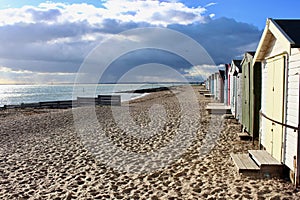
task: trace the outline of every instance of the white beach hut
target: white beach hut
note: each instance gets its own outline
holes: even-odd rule
[[[237,76],[239,72],[239,68],[241,61],[242,60],[232,60],[229,71],[229,76],[228,80],[230,81],[229,86],[230,86],[229,90],[230,96],[230,104],[231,112],[236,119],[237,101]]]
[[[215,73],[214,74],[214,98],[215,100],[219,100],[219,73],[217,72]]]
[[[242,82],[243,84],[242,73],[242,69],[240,65],[237,65],[236,68],[237,73],[236,74],[236,118],[241,124],[242,116],[242,99],[243,87]]]
[[[209,76],[206,80],[205,84],[206,90],[210,90],[210,84],[211,76]]]

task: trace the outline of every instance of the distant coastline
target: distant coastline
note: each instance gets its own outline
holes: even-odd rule
[[[7,106],[19,106],[22,104],[29,104],[58,101],[73,101],[77,99],[77,97],[87,97],[94,98],[100,95],[109,95],[116,94],[121,95],[121,102],[126,101],[138,98],[145,93],[153,92],[161,88],[160,90],[164,90],[169,87],[183,85],[178,83],[163,83],[158,84],[156,83],[149,84],[142,83],[144,84],[131,84],[127,83],[117,84],[107,83],[105,84],[91,84],[69,85],[4,85],[0,85],[0,107]]]
[[[195,81],[193,82],[110,82],[92,83],[71,83],[73,82],[67,83],[39,83],[35,84],[25,83],[20,83],[10,84],[12,83],[6,84],[0,84],[0,86],[5,85],[27,85],[31,86],[31,85],[35,86],[44,85],[48,86],[53,85],[76,85],[80,84],[91,85],[95,85],[102,84],[100,85],[118,84],[125,84],[123,85],[130,84],[165,84],[177,84],[175,85],[182,84],[186,84],[197,85],[205,83],[202,81]]]

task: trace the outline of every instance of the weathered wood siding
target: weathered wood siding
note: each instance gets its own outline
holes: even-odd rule
[[[263,62],[262,65],[262,90],[261,99],[262,97],[261,104],[261,109],[262,113],[266,113],[267,97],[266,93],[267,89],[266,90],[267,84],[267,70],[268,72],[267,66],[265,62]],[[266,135],[263,130],[267,129],[266,128],[266,125],[265,120],[261,120],[260,133],[261,131],[261,142],[260,142],[262,146],[266,147]]]
[[[229,92],[230,90],[230,102],[231,112],[235,118],[235,93],[236,89],[235,88],[235,84],[236,80],[235,82],[236,77],[232,75],[234,74],[233,73],[229,73],[230,87]]]
[[[232,86],[233,92],[232,101],[230,101],[234,103],[233,104],[232,110],[234,114],[235,119],[236,117],[236,113],[237,107],[236,109],[237,105],[237,76],[233,76],[233,88]]]
[[[235,68],[233,61],[230,66],[229,75],[228,73],[229,79],[228,77],[229,81],[229,97],[230,95],[229,100],[230,100],[229,103],[231,110],[232,115],[235,117],[236,117],[236,107],[235,109],[236,103],[236,77],[234,76]]]
[[[288,66],[288,78],[287,85],[288,83],[287,92],[287,100],[286,123],[288,124],[297,127],[299,122],[298,118],[299,102],[299,84],[300,62],[300,49],[296,48],[292,48]],[[294,132],[294,130],[287,128],[286,127],[285,147],[284,162],[290,169],[294,170],[294,158],[297,154],[297,136],[298,132]]]
[[[237,76],[237,85],[236,83],[237,87],[237,92],[236,96],[237,94],[236,110],[236,120],[237,118],[240,123],[241,123],[242,117],[242,94],[243,90],[242,73],[239,73]]]

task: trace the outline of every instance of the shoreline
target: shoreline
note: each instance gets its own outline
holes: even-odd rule
[[[14,114],[0,115],[1,120],[0,125],[0,199],[7,199],[29,198],[36,199],[51,199],[55,198],[70,199],[74,198],[81,199],[152,199],[243,199],[300,199],[300,194],[294,191],[293,185],[288,181],[281,179],[259,179],[238,175],[229,153],[245,152],[249,149],[257,149],[259,144],[252,145],[252,141],[240,141],[237,135],[241,126],[233,119],[225,119],[217,115],[210,115],[204,111],[205,107],[211,100],[205,98],[198,92],[201,87],[193,87],[199,100],[201,126],[197,127],[194,137],[191,143],[179,157],[169,164],[151,171],[143,173],[130,173],[118,170],[112,165],[113,159],[107,159],[106,163],[97,157],[74,127],[74,117],[71,109],[61,110],[37,110],[31,114],[14,110]],[[159,91],[138,99],[128,102],[128,108],[133,121],[122,129],[116,124],[112,111],[106,106],[95,108],[99,123],[112,143],[129,152],[154,152],[167,145],[177,133],[180,114],[177,97],[169,91]],[[161,133],[147,137],[139,137],[133,133],[129,134],[136,126],[129,124],[134,123],[145,130],[159,127],[163,121],[163,116],[168,116]],[[214,147],[205,155],[200,156],[204,146],[208,145],[207,139],[217,134],[219,136],[213,140]],[[113,107],[120,118],[122,118],[127,106]],[[158,106],[156,109],[153,105],[163,105],[166,111],[165,115]],[[158,126],[151,126],[151,120],[157,119]],[[184,88],[175,89],[180,94],[184,94]],[[148,111],[154,112],[154,118],[149,117]],[[145,163],[145,167],[154,166],[154,163]],[[188,97],[185,102],[190,105]],[[194,122],[190,119],[193,127]],[[192,112],[194,107],[190,107]],[[86,117],[83,112],[82,117]]]
[[[10,109],[14,109],[33,108],[35,109],[50,108],[64,109],[69,108],[76,107],[79,98],[83,98],[92,100],[94,98],[97,106],[97,97],[77,97],[77,99],[69,100],[63,100],[47,101],[24,103],[12,105],[6,105],[0,106],[0,110]],[[120,96],[120,100],[121,102],[125,102],[133,100],[139,98],[141,98],[149,93],[170,90],[170,88],[168,87],[158,87],[154,88],[148,88],[133,90],[128,90],[116,92],[108,95],[104,94],[97,95],[99,99],[99,96]],[[139,96],[128,99],[122,100],[122,93],[123,95],[134,94],[145,94]],[[169,86],[172,87],[179,87],[177,86]]]

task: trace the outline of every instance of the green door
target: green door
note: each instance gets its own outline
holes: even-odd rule
[[[246,131],[249,133],[250,123],[250,85],[250,64],[249,62],[245,62],[243,65],[243,71],[242,69],[243,75],[243,102],[242,109],[243,111],[242,120],[243,118],[242,123],[245,130]]]

